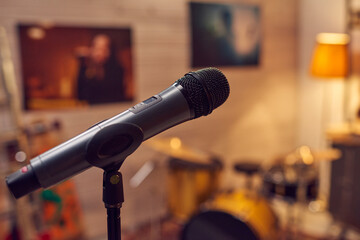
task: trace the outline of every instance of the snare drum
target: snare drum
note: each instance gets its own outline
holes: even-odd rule
[[[204,207],[205,209],[191,218],[185,225],[182,233],[181,240],[227,240],[244,239],[248,240],[259,239],[273,240],[278,239],[278,221],[274,212],[266,200],[256,194],[244,191],[239,191],[231,193],[225,193],[217,195],[212,201],[206,203]]]

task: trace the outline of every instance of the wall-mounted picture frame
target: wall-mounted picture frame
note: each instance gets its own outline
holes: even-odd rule
[[[131,28],[73,26],[26,24],[18,24],[18,30],[21,58],[21,63],[24,103],[24,108],[28,110],[76,108],[81,106],[129,101],[134,100],[134,85],[132,59]]]
[[[240,4],[227,4],[207,3],[191,2],[189,5],[190,9],[191,35],[191,54],[192,52],[191,63],[192,67],[221,66],[242,66],[259,65],[260,47],[260,36],[261,32],[260,19],[260,10],[259,6]]]

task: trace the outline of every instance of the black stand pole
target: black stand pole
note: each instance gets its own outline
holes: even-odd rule
[[[124,196],[122,175],[119,170],[126,157],[135,151],[143,141],[143,133],[141,129],[135,125],[127,123],[115,123],[99,130],[87,144],[86,159],[91,165],[104,169],[103,180],[103,201],[107,210],[107,220],[108,240],[121,240],[121,227],[120,210],[124,201]]]
[[[121,225],[120,210],[124,201],[122,174],[117,170],[113,170],[111,171],[104,171],[103,178],[103,201],[107,210],[107,222],[108,240],[121,240]]]

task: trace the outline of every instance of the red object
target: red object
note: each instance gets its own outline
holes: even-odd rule
[[[28,170],[27,166],[25,166],[21,168],[21,171],[22,173],[26,173]]]
[[[51,240],[50,234],[46,232],[45,233],[41,233],[39,236],[39,240]]]

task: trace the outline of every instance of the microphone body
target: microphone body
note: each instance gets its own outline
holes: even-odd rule
[[[139,146],[141,142],[169,128],[202,115],[206,115],[212,111],[212,106],[207,106],[205,112],[200,112],[193,103],[192,91],[186,85],[188,83],[187,77],[193,80],[194,76],[190,75],[186,75],[171,86],[163,91],[111,118],[100,122],[94,125],[84,132],[73,138],[65,142],[30,160],[30,164],[10,175],[5,179],[10,190],[16,198],[18,198],[41,187],[46,188],[69,178],[87,169],[92,166],[98,166],[106,169],[129,155]],[[195,74],[195,78],[200,77]]]

